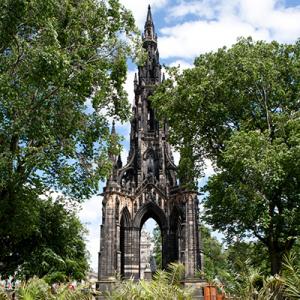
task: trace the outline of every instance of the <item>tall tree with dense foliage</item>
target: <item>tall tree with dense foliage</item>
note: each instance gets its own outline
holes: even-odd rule
[[[5,265],[5,261],[17,250],[16,245],[33,233],[36,215],[32,208],[39,196],[53,190],[59,191],[74,199],[81,200],[88,197],[98,189],[99,180],[107,175],[110,168],[109,151],[111,143],[108,127],[108,117],[113,116],[125,121],[129,115],[127,96],[122,86],[126,78],[126,58],[135,56],[134,49],[136,44],[134,20],[131,14],[116,0],[103,1],[89,0],[55,0],[51,1],[37,0],[3,0],[0,4],[0,208],[0,258],[1,266]]]
[[[171,129],[171,140],[180,148],[185,148],[184,142],[188,139],[196,166],[203,166],[204,159],[208,158],[213,161],[217,173],[211,177],[204,189],[208,194],[205,200],[206,220],[215,229],[222,230],[229,239],[251,237],[258,239],[267,249],[273,274],[280,272],[283,255],[292,248],[300,234],[300,101],[300,42],[290,45],[276,43],[255,42],[251,38],[239,40],[231,49],[222,48],[217,51],[201,55],[195,60],[195,67],[180,74],[175,69],[171,69],[171,78],[159,87],[153,101],[160,114],[169,122]]]
[[[211,283],[214,279],[218,279],[224,284],[229,276],[230,277],[228,265],[227,257],[226,253],[221,244],[216,238],[212,236],[211,231],[208,227],[202,225],[200,226],[202,249],[202,253],[204,265],[204,279]]]
[[[35,224],[36,230],[26,239],[21,241],[21,245],[17,245],[19,262],[16,264],[16,260],[12,260],[18,267],[18,274],[24,278],[29,278],[35,275],[39,277],[45,277],[50,282],[64,281],[73,279],[80,280],[86,278],[86,273],[89,269],[88,260],[88,253],[85,246],[85,239],[86,230],[79,219],[74,208],[66,208],[67,204],[65,199],[59,197],[54,201],[50,199],[37,202],[37,211],[38,217]]]

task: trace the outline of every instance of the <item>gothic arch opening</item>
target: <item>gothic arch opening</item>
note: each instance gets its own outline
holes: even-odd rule
[[[140,232],[140,279],[150,279],[155,272],[159,269],[161,269],[162,248],[162,244],[161,231],[159,226],[153,218],[149,218],[143,225]]]
[[[148,202],[142,206],[136,214],[134,220],[134,227],[139,228],[140,232],[141,232],[143,225],[148,221],[146,220],[152,219],[156,222],[160,230],[161,236],[161,259],[162,263],[161,264],[161,268],[165,268],[167,264],[167,258],[165,254],[167,252],[163,250],[167,248],[167,219],[165,214],[163,210],[156,204],[152,202]],[[139,242],[138,244],[140,245],[140,234],[139,238]]]
[[[182,235],[182,230],[181,226],[182,222],[182,215],[180,209],[176,206],[174,206],[170,215],[169,224],[170,224],[169,241],[169,249],[170,261],[179,261],[181,256],[181,249],[183,245],[181,245]]]
[[[127,207],[126,207],[122,210],[121,214],[120,225],[120,248],[119,250],[120,256],[119,260],[120,264],[120,271],[119,269],[122,278],[126,277],[125,269],[126,259],[126,253],[128,253],[129,249],[129,242],[130,244],[129,237],[129,229],[131,225],[131,219],[130,214]]]

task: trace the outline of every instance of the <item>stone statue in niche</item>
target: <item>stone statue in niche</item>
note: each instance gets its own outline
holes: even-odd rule
[[[154,160],[152,155],[149,155],[148,160],[148,164],[147,162],[148,168],[148,174],[154,175]]]
[[[131,185],[131,181],[129,179],[126,184],[126,189],[129,190],[130,190]]]
[[[156,202],[156,194],[154,190],[152,188],[149,192],[149,197],[152,202]]]

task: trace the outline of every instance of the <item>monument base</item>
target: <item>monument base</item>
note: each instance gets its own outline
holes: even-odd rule
[[[96,290],[101,293],[101,295],[96,297],[96,300],[102,300],[106,299],[105,294],[111,291],[114,287],[117,281],[116,278],[111,277],[113,278],[103,279],[102,279],[96,282]]]
[[[207,284],[206,281],[199,278],[187,278],[182,281],[184,287],[186,288],[190,288],[194,291],[193,294],[192,299],[195,300],[204,300],[204,288]]]

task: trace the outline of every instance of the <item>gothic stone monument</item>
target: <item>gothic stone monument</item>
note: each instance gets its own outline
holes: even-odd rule
[[[199,245],[198,218],[198,201],[196,192],[184,190],[178,183],[176,176],[176,167],[174,163],[170,147],[167,141],[168,135],[168,125],[156,119],[155,112],[148,99],[162,79],[157,44],[157,38],[149,5],[143,36],[143,46],[148,54],[145,64],[139,67],[134,82],[135,102],[133,108],[133,118],[131,122],[130,147],[127,163],[123,166],[120,156],[114,158],[114,168],[111,176],[104,190],[100,248],[98,272],[99,288],[106,286],[118,272],[125,278],[139,279],[141,275],[140,264],[140,248],[141,228],[148,218],[153,218],[159,225],[162,237],[162,268],[166,267],[169,263],[177,261],[184,264],[186,281],[195,279],[195,272],[201,268]],[[114,134],[114,126],[111,133]]]

